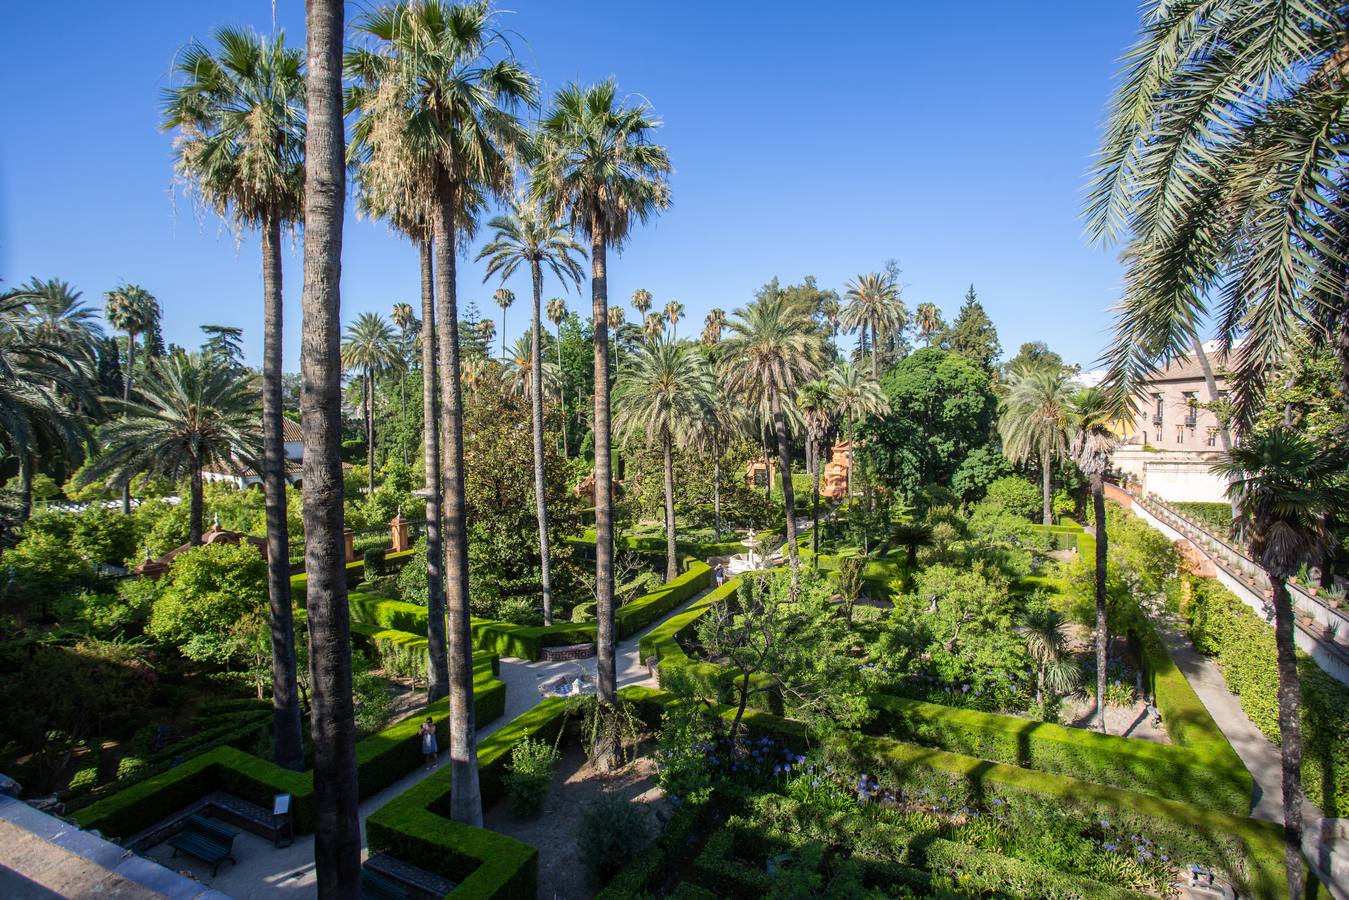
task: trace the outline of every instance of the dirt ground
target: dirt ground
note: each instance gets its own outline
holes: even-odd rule
[[[576,849],[576,825],[585,806],[601,794],[616,793],[634,803],[643,804],[648,811],[652,836],[671,811],[664,793],[655,783],[655,764],[649,757],[643,757],[613,773],[601,775],[588,763],[581,748],[574,744],[565,749],[555,771],[552,787],[540,813],[531,818],[519,818],[512,813],[508,799],[501,800],[485,811],[484,826],[535,846],[539,850],[538,895],[539,900],[580,900],[593,896],[595,889],[588,881]]]

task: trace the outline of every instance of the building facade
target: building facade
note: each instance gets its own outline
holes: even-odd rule
[[[1226,482],[1209,471],[1223,452],[1223,426],[1212,406],[1212,398],[1200,356],[1193,354],[1176,359],[1144,381],[1136,393],[1133,419],[1120,424],[1123,440],[1112,458],[1113,469],[1141,485],[1142,489],[1168,500],[1182,502],[1223,502]],[[1215,343],[1203,346],[1215,378],[1218,400],[1226,396],[1227,386],[1224,361]]]

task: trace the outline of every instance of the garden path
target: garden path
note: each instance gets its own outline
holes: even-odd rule
[[[1164,611],[1154,613],[1153,620],[1172,660],[1184,675],[1252,776],[1254,789],[1251,817],[1281,823],[1283,815],[1281,759],[1279,749],[1265,738],[1242,709],[1239,698],[1228,690],[1220,669],[1214,661],[1195,650],[1172,615]],[[1308,860],[1315,866],[1338,900],[1349,900],[1349,849],[1344,840],[1334,841],[1323,826],[1325,820],[1321,810],[1304,798],[1303,851]]]
[[[269,841],[245,832],[237,836],[234,843],[237,864],[225,864],[214,878],[205,864],[181,857],[171,859],[172,849],[160,844],[147,854],[170,868],[184,872],[208,886],[238,900],[263,900],[275,897],[308,898],[317,896],[312,835],[301,835],[288,847],[276,850]],[[512,658],[501,659],[499,678],[508,685],[505,714],[479,729],[480,740],[540,702],[539,682],[554,675],[584,671],[594,675],[596,659],[562,662],[533,662]],[[616,664],[619,687],[651,681],[651,675],[640,658],[639,641],[645,634],[672,616],[682,612],[708,592],[704,590],[647,628],[618,643]],[[360,804],[362,859],[366,856],[364,822],[370,814],[429,775],[430,771],[420,768]],[[445,764],[447,753],[441,752],[440,765]]]

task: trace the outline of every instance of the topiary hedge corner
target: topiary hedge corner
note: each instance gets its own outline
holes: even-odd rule
[[[208,793],[219,789],[268,809],[276,793],[292,794],[295,831],[306,834],[314,829],[312,802],[313,784],[312,771],[295,772],[233,747],[223,745],[76,811],[72,816],[83,829],[95,829],[112,838],[125,838],[154,825]],[[421,763],[419,728],[427,714],[433,718],[442,747],[448,744],[448,698],[443,698],[420,713],[356,743],[358,791],[363,800],[397,782]],[[482,657],[475,660],[474,710],[478,723],[491,722],[505,713],[506,684],[491,675],[492,660]]]

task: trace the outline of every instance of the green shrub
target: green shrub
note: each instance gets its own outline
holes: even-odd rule
[[[1244,815],[1250,808],[1251,780],[1243,766],[1219,766],[1210,755],[1181,747],[1159,744],[1014,717],[961,709],[881,694],[871,697],[877,715],[866,729],[871,733],[1013,765],[1059,774]]]
[[[1189,624],[1188,633],[1197,650],[1216,658],[1229,688],[1239,696],[1243,710],[1270,741],[1279,744],[1276,652],[1272,627],[1215,579],[1189,579],[1189,598],[1182,610]],[[1309,800],[1322,808],[1327,816],[1342,817],[1349,815],[1349,689],[1324,672],[1312,659],[1298,651],[1298,669],[1302,692],[1303,766],[1302,772],[1303,788]]]
[[[368,579],[380,577],[384,574],[386,547],[372,547],[364,551],[363,560],[364,577]]]
[[[1016,476],[1005,476],[995,480],[988,486],[984,502],[1001,506],[1007,511],[1032,521],[1038,521],[1042,512],[1043,500],[1040,488],[1023,478]]]
[[[526,738],[514,746],[511,755],[511,761],[504,778],[506,789],[516,815],[527,816],[537,813],[547,796],[553,776],[553,768],[561,756],[556,748],[545,741]]]
[[[648,841],[648,824],[645,812],[641,806],[616,795],[603,795],[590,803],[582,812],[578,825],[577,838],[577,849],[582,864],[593,880],[599,883],[605,882],[621,869],[626,861],[645,847]]]

